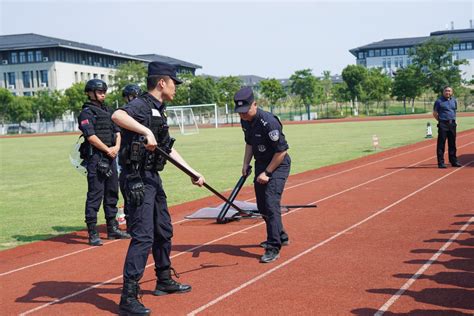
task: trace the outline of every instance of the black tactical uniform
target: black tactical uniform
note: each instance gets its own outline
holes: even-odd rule
[[[288,236],[284,230],[282,223],[280,203],[284,187],[290,171],[291,161],[290,157],[287,153],[280,165],[269,175],[266,170],[272,159],[275,153],[286,151],[289,147],[282,132],[282,125],[278,118],[272,114],[261,109],[257,108],[256,114],[251,121],[240,120],[244,132],[246,145],[252,145],[252,152],[255,159],[255,175],[254,186],[257,202],[258,210],[261,212],[266,223],[267,235],[267,241],[261,244],[267,249],[280,249],[282,244],[288,244]],[[253,93],[250,88],[244,88],[237,92],[234,98],[236,108],[236,112],[244,112],[248,111],[248,107],[253,103]],[[264,171],[270,178],[269,182],[265,184],[258,183],[256,179]]]
[[[127,196],[127,207],[129,228],[132,239],[130,243],[124,265],[124,284],[120,304],[120,312],[131,315],[146,315],[151,312],[137,300],[139,289],[138,281],[142,278],[150,250],[154,258],[157,283],[153,295],[162,295],[187,292],[191,290],[191,286],[178,283],[171,278],[172,269],[170,260],[171,246],[171,239],[173,235],[173,229],[167,205],[166,195],[164,191],[159,173],[164,168],[165,160],[162,156],[144,149],[143,136],[126,129],[122,129],[122,146],[119,159],[124,177],[123,187]],[[152,131],[159,147],[170,153],[174,139],[170,138],[164,105],[149,93],[145,93],[132,101],[118,111],[124,111],[135,120]],[[174,66],[158,62],[151,62],[148,67],[148,76],[157,75],[166,75],[172,78],[176,84],[182,83],[176,77],[176,70]]]
[[[88,137],[95,135],[107,146],[110,147],[115,145],[115,134],[121,131],[111,120],[111,111],[105,106],[96,101],[85,102],[78,118],[79,128],[82,132],[85,140],[81,147],[81,155],[86,164],[88,187],[85,209],[85,221],[88,227],[89,237],[89,244],[95,246],[103,245],[96,229],[97,219],[97,215],[102,200],[107,224],[107,231],[108,239],[115,239],[130,238],[129,235],[119,230],[116,218],[117,211],[118,191],[118,177],[115,158],[114,160],[88,142]],[[86,84],[85,92],[106,91],[107,87],[104,81],[93,79]]]

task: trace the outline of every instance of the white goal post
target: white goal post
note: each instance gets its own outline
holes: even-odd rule
[[[174,126],[179,128],[181,134],[186,135],[199,133],[199,127],[213,127],[218,128],[218,108],[216,104],[203,104],[199,105],[193,105],[173,106],[167,107],[168,123],[170,127]]]

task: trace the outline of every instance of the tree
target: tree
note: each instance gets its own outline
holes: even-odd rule
[[[218,80],[217,84],[218,98],[218,102],[219,106],[224,106],[227,104],[231,109],[232,107],[234,94],[240,89],[242,85],[242,81],[238,77],[232,76],[228,76],[226,77],[222,77]]]
[[[397,70],[393,84],[392,91],[392,96],[394,96],[399,100],[403,100],[404,108],[406,114],[406,102],[407,98],[413,100],[412,105],[416,97],[420,96],[423,91],[423,82],[424,78],[419,68],[414,65],[411,65],[406,68],[401,69]],[[414,108],[412,108],[412,112],[414,112]]]
[[[310,105],[314,102],[317,97],[317,79],[312,73],[312,69],[303,69],[303,70],[294,71],[296,72],[290,77],[290,88],[291,92],[299,96],[306,108],[308,119],[310,119]]]
[[[215,103],[218,98],[218,93],[215,82],[212,78],[199,76],[197,77],[191,82],[189,87],[190,89],[189,95],[191,104],[204,104]]]
[[[459,66],[463,64],[467,64],[467,60],[453,60],[453,54],[450,50],[455,42],[444,38],[435,39],[433,38],[416,47],[416,49],[410,51],[409,55],[412,59],[413,63],[424,75],[424,85],[437,94],[441,93],[444,86],[449,85],[455,88],[459,87],[461,83],[461,73]]]
[[[32,107],[33,101],[32,103],[32,98],[28,97],[14,97],[7,107],[7,110],[10,122],[19,123],[22,121],[32,121],[34,117]]]
[[[365,98],[365,92],[363,88],[363,85],[367,78],[368,72],[366,68],[360,65],[348,65],[342,72],[343,81],[346,83],[351,99],[352,105],[355,106],[354,111],[357,116],[358,112],[358,106],[356,100],[358,99],[360,100]]]
[[[273,108],[280,99],[285,97],[287,95],[286,94],[282,85],[277,79],[270,79],[266,80],[262,80],[260,83],[260,90],[263,95],[270,101],[270,106],[272,114],[273,112]]]
[[[34,113],[38,113],[41,120],[44,121],[53,121],[58,118],[62,117],[65,112],[67,108],[66,104],[60,100],[62,96],[59,91],[55,91],[43,90],[38,92],[36,96],[32,98],[33,102],[32,108]]]
[[[170,102],[170,104],[175,106],[180,105],[187,105],[191,104],[190,97],[190,85],[194,79],[195,78],[192,74],[184,73],[186,74],[181,74],[179,75],[179,79],[183,81],[183,83],[179,85],[176,86],[176,92],[173,101]]]
[[[392,80],[388,76],[383,73],[381,68],[370,68],[367,72],[366,80],[362,83],[363,89],[366,92],[363,94],[366,107],[367,115],[369,115],[370,106],[371,102],[377,102],[377,108],[381,101],[385,100],[390,93],[391,88],[392,84]]]
[[[123,104],[122,93],[123,88],[128,84],[132,83],[140,85],[143,91],[147,89],[145,85],[147,74],[147,69],[144,63],[140,62],[127,62],[119,65],[116,72],[115,72],[113,85],[110,85],[114,88],[113,91],[107,94],[106,103],[110,105],[118,106]]]
[[[9,115],[8,110],[10,105],[13,101],[14,97],[9,90],[2,88],[0,88],[0,119],[2,122],[2,124],[9,120]]]
[[[83,104],[87,101],[87,97],[84,91],[85,83],[79,82],[74,84],[69,88],[65,90],[64,95],[61,101],[64,105],[64,108],[70,111],[77,117],[81,111]]]

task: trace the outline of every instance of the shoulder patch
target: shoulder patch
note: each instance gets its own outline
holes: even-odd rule
[[[279,137],[279,130],[273,130],[268,133],[269,137],[272,141],[278,141]]]
[[[80,124],[81,126],[88,125],[89,124],[89,120],[87,119],[85,119],[81,121]]]

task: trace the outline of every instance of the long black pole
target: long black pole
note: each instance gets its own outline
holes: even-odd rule
[[[157,145],[156,150],[175,166],[182,171],[192,178],[194,181],[198,180],[198,177],[188,169],[169,155],[169,154],[159,147]],[[249,212],[243,210],[230,201],[228,199],[206,183],[202,185],[221,199],[232,206],[233,207],[240,213],[244,214],[249,215]]]

